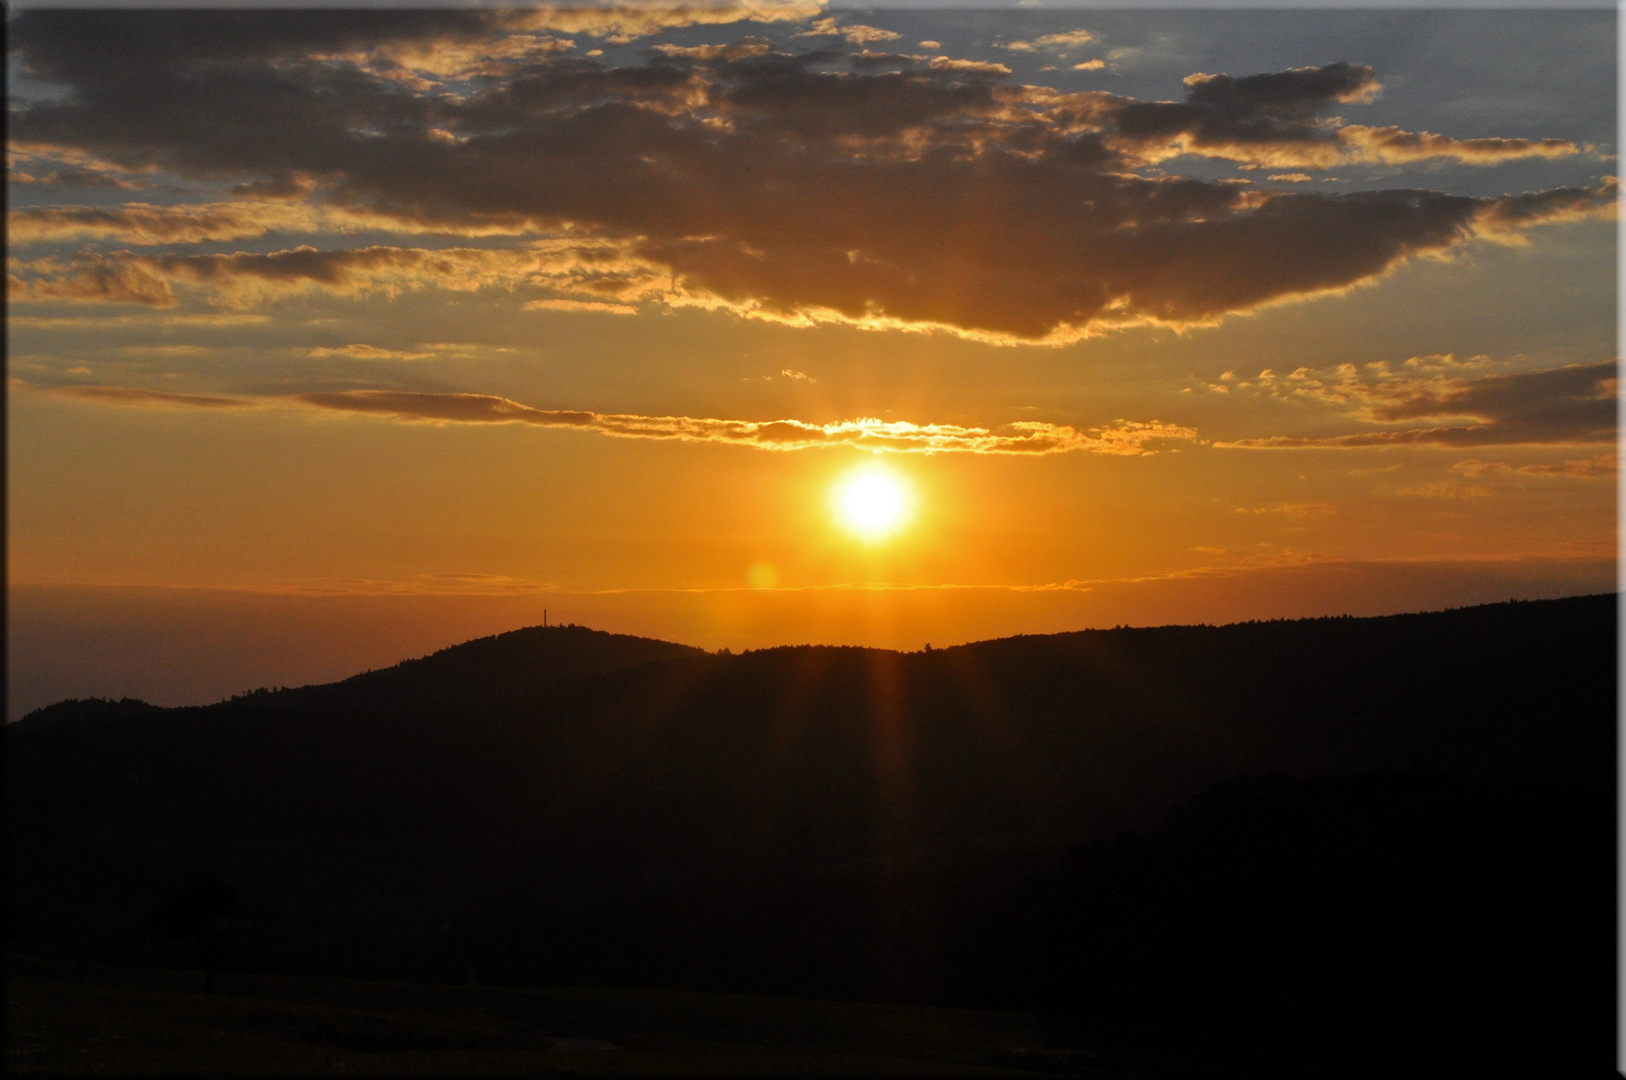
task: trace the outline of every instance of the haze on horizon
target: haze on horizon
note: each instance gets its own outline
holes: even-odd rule
[[[771,3],[745,7],[367,11],[12,11],[8,16],[9,717],[63,696],[135,694],[165,705],[208,700],[255,685],[327,680],[549,617],[718,649],[816,641],[903,647],[1107,625],[1418,610],[1491,600],[1614,591],[1616,543],[1615,11],[866,11]],[[874,466],[900,477],[908,515],[862,536],[832,506],[843,477]]]

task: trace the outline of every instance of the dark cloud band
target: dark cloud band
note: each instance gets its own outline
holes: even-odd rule
[[[97,13],[28,10],[11,21],[14,55],[29,73],[65,87],[66,96],[14,109],[12,135],[34,146],[59,147],[127,169],[158,169],[260,191],[305,191],[326,213],[391,222],[405,231],[565,233],[596,238],[669,285],[669,299],[793,322],[836,321],[871,327],[940,328],[984,340],[1062,342],[1132,323],[1203,324],[1277,300],[1334,291],[1376,278],[1415,256],[1548,222],[1613,212],[1614,184],[1482,199],[1414,189],[1334,195],[1134,172],[1182,152],[1297,169],[1339,162],[1446,158],[1469,163],[1580,153],[1563,140],[1472,139],[1345,124],[1329,110],[1355,106],[1379,90],[1375,72],[1353,61],[1251,76],[1191,75],[1181,103],[1012,85],[1003,65],[906,54],[849,54],[838,47],[786,54],[757,41],[649,50],[644,64],[616,67],[574,51],[558,15],[489,12]],[[171,304],[177,279],[220,288],[232,278],[345,289],[375,256],[327,251],[262,257],[178,257],[20,277],[20,299],[122,299]],[[60,214],[23,221],[37,229],[159,229],[156,218],[122,224]],[[175,235],[241,236],[225,211],[178,225]],[[633,297],[569,294],[554,298],[624,310]],[[321,265],[348,265],[324,279]]]

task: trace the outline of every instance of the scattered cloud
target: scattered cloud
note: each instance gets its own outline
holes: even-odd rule
[[[1042,36],[1031,40],[1018,40],[1007,44],[1003,47],[1012,51],[1028,52],[1047,49],[1058,50],[1085,45],[1095,40],[1094,35],[1086,30],[1080,29]]]
[[[987,75],[1005,76],[1012,73],[1012,69],[1005,65],[996,62],[978,61],[966,59],[956,59],[941,55],[931,58],[930,67],[934,71],[965,72]]]
[[[799,37],[815,37],[838,36],[844,39],[848,44],[860,46],[899,39],[902,35],[892,31],[860,24],[840,25],[835,17],[827,17],[815,21],[808,30],[797,35]]]

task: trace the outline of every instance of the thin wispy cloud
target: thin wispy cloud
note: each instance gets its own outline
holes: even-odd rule
[[[752,421],[676,416],[648,416],[534,408],[494,395],[367,390],[300,394],[295,400],[320,409],[384,416],[399,420],[441,423],[512,424],[581,429],[615,437],[719,443],[783,451],[839,446],[898,453],[1048,454],[1078,452],[1114,455],[1153,454],[1160,442],[1196,440],[1195,429],[1161,422],[1116,421],[1113,425],[1082,431],[1069,426],[1025,421],[992,428],[860,418],[819,425],[793,420]]]
[[[1457,463],[1451,471],[1470,477],[1499,476],[1575,479],[1611,478],[1618,473],[1618,458],[1613,453],[1586,458],[1565,460],[1557,462],[1534,462],[1521,464],[1473,459]]]
[[[260,397],[168,393],[124,386],[90,385],[35,386],[14,381],[14,387],[107,404],[140,407],[248,408],[271,404],[369,416],[408,423],[493,425],[512,424],[585,431],[612,437],[724,444],[783,452],[843,446],[878,452],[922,454],[959,453],[1011,455],[1042,455],[1079,452],[1115,456],[1141,456],[1156,453],[1167,444],[1198,440],[1195,429],[1163,421],[1121,421],[1088,430],[1045,422],[1025,421],[990,428],[863,418],[816,424],[790,419],[759,421],[679,416],[660,416],[535,408],[497,395],[367,389]]]
[[[1447,357],[1414,357],[1396,369],[1379,362],[1362,369],[1347,363],[1327,372],[1301,368],[1282,376],[1267,369],[1251,380],[1223,379],[1211,388],[1227,393],[1244,389],[1263,396],[1325,404],[1364,424],[1359,430],[1323,435],[1276,435],[1215,442],[1216,447],[1264,449],[1354,448],[1418,445],[1453,447],[1528,444],[1613,443],[1617,436],[1617,362],[1569,365],[1540,371],[1478,374],[1479,363]]]
[[[65,385],[46,388],[46,392],[58,396],[107,404],[151,408],[247,409],[257,407],[261,402],[251,398],[232,396],[160,391],[142,388],[112,385]]]

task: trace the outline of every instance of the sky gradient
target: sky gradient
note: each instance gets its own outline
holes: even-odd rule
[[[136,694],[166,705],[254,687],[329,678],[549,617],[718,648],[818,641],[905,647],[1091,626],[1393,611],[1614,589],[1616,541],[1616,17],[1614,11],[857,11],[774,4],[752,8],[290,12],[22,10],[9,16],[9,716],[69,694]],[[911,520],[882,542],[856,539],[831,510],[831,487],[858,467],[888,468],[913,494]]]

